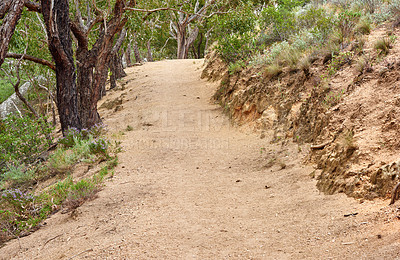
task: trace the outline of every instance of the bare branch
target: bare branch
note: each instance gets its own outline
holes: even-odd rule
[[[83,21],[82,15],[80,11],[79,2],[76,0],[74,0],[75,7],[76,11],[76,18],[79,23],[80,27],[86,30],[87,30]]]
[[[8,11],[11,4],[11,0],[5,0],[0,3],[0,19],[3,19],[5,15]]]
[[[79,22],[75,21],[76,22],[70,22],[70,28],[73,34],[78,41],[79,46],[86,49],[88,46],[88,42],[87,31],[82,27],[81,26]]]
[[[38,3],[36,3],[31,1],[25,0],[25,6],[29,11],[33,11],[39,13],[43,12],[42,11],[41,5]]]
[[[7,73],[6,73],[4,69],[2,69],[6,74],[9,78],[10,84],[12,84],[14,88],[15,92],[17,96],[28,108],[34,115],[37,119],[39,117],[36,111],[28,102],[22,94],[20,93],[19,88],[21,80],[20,79],[20,66],[28,47],[28,45],[27,45],[24,51],[24,54],[22,54],[18,61],[16,68],[16,74],[17,82],[14,84],[11,79],[11,76]]]
[[[118,39],[117,40],[113,48],[111,53],[112,55],[117,53],[121,47],[123,42],[124,41],[127,34],[127,32],[126,28],[123,28]]]
[[[147,15],[142,19],[144,20],[151,14],[155,12],[164,11],[168,11],[166,10],[173,11],[174,11],[190,15],[191,14],[185,11],[181,10],[175,8],[167,7],[152,9],[142,9],[129,7],[125,7],[124,10],[127,10],[141,12],[147,13]]]
[[[5,56],[8,50],[9,43],[14,32],[17,24],[21,16],[22,11],[24,6],[24,0],[12,0],[8,8],[8,10],[7,14],[4,19],[2,24],[0,27],[0,67],[3,62],[4,62]]]
[[[7,53],[6,56],[6,58],[19,59],[31,61],[48,67],[53,70],[55,70],[55,65],[51,62],[47,60],[35,57],[30,55],[24,54],[11,53]]]

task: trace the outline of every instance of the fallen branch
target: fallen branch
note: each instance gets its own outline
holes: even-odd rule
[[[94,250],[91,248],[89,249],[88,249],[77,254],[69,258],[68,260],[70,260],[84,253],[89,252]]]
[[[333,142],[335,140],[333,139],[324,143],[315,145],[310,145],[312,146],[309,148],[314,149],[316,150],[317,149],[322,149],[326,146]]]
[[[56,236],[47,240],[42,247],[42,250],[46,245],[47,244],[51,241],[63,235],[64,234],[60,234]]]

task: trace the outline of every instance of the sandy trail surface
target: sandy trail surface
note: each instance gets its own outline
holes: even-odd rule
[[[318,192],[310,175],[315,170],[310,166],[303,166],[302,161],[306,148],[301,152],[296,144],[271,144],[269,137],[263,138],[243,128],[233,127],[218,106],[209,101],[217,86],[200,79],[203,60],[180,60],[155,62],[127,69],[128,74],[121,89],[110,92],[102,103],[122,98],[122,105],[113,110],[101,109],[100,112],[110,129],[110,135],[121,140],[124,150],[120,155],[120,162],[116,169],[114,177],[107,180],[97,199],[86,203],[71,214],[57,213],[47,220],[45,226],[29,236],[8,242],[0,251],[0,259],[356,259],[395,259],[400,257],[400,223],[385,216],[387,201],[359,202],[342,194],[327,196]]]

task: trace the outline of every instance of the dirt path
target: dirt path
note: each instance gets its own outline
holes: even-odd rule
[[[123,96],[123,103],[117,112],[110,110],[100,110],[113,136],[121,140],[125,151],[120,156],[120,163],[113,178],[108,180],[105,187],[99,194],[99,198],[85,204],[73,215],[57,213],[49,219],[44,227],[30,236],[9,242],[6,246],[0,249],[0,258],[31,259],[257,259],[394,259],[399,256],[400,248],[399,224],[395,221],[385,221],[383,208],[388,201],[360,202],[342,195],[326,196],[319,193],[315,187],[315,181],[310,178],[313,168],[301,166],[302,155],[296,145],[271,145],[268,137],[263,139],[245,130],[232,127],[220,109],[209,101],[216,85],[200,80],[202,61],[186,60],[182,61],[163,61],[129,69],[125,90],[112,92],[105,100],[112,100]],[[348,213],[359,213],[355,216],[343,217]],[[128,125],[132,127],[133,131],[125,131]]]

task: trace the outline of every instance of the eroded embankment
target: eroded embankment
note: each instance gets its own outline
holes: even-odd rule
[[[386,36],[386,28],[380,28],[369,35],[363,50],[355,52],[351,44],[341,51],[346,55],[337,54],[341,63],[332,76],[332,62],[327,60],[326,56],[317,53],[309,70],[297,70],[284,69],[282,73],[274,77],[267,77],[261,68],[249,68],[231,75],[218,57],[213,53],[208,56],[202,77],[221,81],[220,86],[214,96],[215,101],[220,104],[236,123],[241,124],[246,123],[261,131],[274,130],[274,140],[278,142],[291,139],[295,142],[311,144],[307,161],[315,164],[321,173],[317,175],[319,189],[328,194],[343,192],[350,196],[370,199],[378,197],[389,197],[393,188],[399,181],[400,157],[397,151],[400,146],[400,128],[399,124],[400,114],[400,62],[396,59],[400,53],[400,44],[397,40],[388,56],[380,56],[373,47],[376,40]],[[360,69],[360,59],[368,58]],[[400,35],[398,30],[393,33]]]

